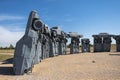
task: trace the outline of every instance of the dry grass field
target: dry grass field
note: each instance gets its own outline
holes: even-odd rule
[[[12,55],[0,54],[0,62],[10,58],[13,58],[13,55]]]
[[[0,53],[14,53],[14,49],[8,49],[6,50],[0,50]]]
[[[13,49],[9,49],[7,50],[0,50],[0,61],[3,61],[10,58],[14,58],[13,57],[14,50]]]

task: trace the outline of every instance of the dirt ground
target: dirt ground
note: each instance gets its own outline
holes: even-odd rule
[[[1,61],[0,66],[0,80],[120,80],[120,53],[112,52],[110,53],[84,53],[68,55],[63,55],[51,58],[49,58],[44,60],[40,63],[34,66],[33,71],[34,72],[30,74],[26,74],[22,76],[17,76],[13,75],[12,66],[12,64],[7,62],[3,63]]]

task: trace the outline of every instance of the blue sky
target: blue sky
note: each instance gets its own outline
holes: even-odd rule
[[[1,0],[0,3],[0,46],[7,46],[10,44],[16,45],[15,44],[24,34],[30,10],[37,10],[39,14],[41,20],[50,27],[56,26],[60,26],[62,30],[63,30],[66,32],[78,32],[78,33],[83,35],[85,39],[86,38],[90,38],[92,44],[93,40],[92,39],[92,34],[97,34],[101,32],[106,32],[112,34],[120,34],[120,0],[11,0]]]

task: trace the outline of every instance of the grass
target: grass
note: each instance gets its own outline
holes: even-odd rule
[[[3,53],[1,54],[0,55],[0,61],[3,61],[10,58],[13,58],[13,55],[9,55],[9,54],[13,54],[14,53],[14,49],[9,49],[5,50],[0,50],[0,53]],[[113,44],[111,46],[111,51],[116,51],[116,46],[117,45]],[[93,51],[93,47],[90,47],[91,51],[92,53]],[[70,50],[70,48],[67,48],[67,52],[71,51]],[[8,54],[3,54],[5,53],[6,53]]]
[[[116,51],[116,46],[117,45],[113,44],[111,46],[111,51]]]
[[[0,49],[0,53],[14,53],[14,49],[9,49],[3,50],[5,49]]]
[[[6,55],[0,54],[0,62],[8,59],[13,58],[13,55]]]
[[[13,55],[9,55],[12,54],[14,53],[14,49],[5,49],[7,50],[3,49],[0,49],[0,62],[8,59],[13,58]]]

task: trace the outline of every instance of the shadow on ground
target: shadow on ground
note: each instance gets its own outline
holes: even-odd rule
[[[0,75],[14,75],[13,71],[13,67],[1,67],[0,65]]]
[[[120,54],[108,54],[111,56],[120,56]]]
[[[2,61],[2,64],[12,64],[13,62],[13,58],[12,58]]]
[[[1,66],[0,67],[0,75],[14,75],[13,71],[13,67]],[[5,64],[12,64],[13,62],[13,58],[12,58],[2,61],[3,66]]]

